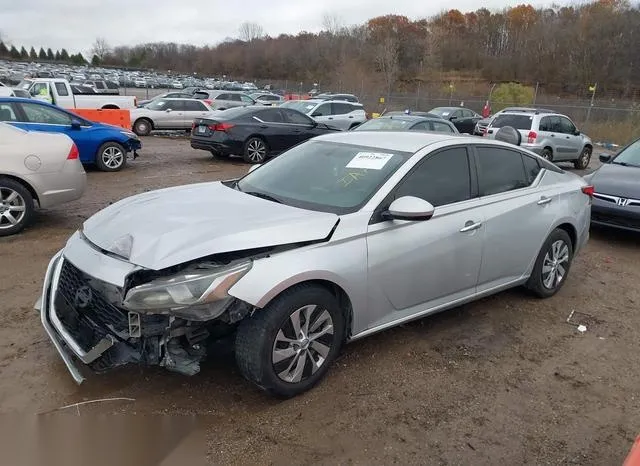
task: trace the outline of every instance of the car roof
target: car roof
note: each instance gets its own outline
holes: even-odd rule
[[[47,103],[40,100],[21,97],[17,97],[7,96],[5,97],[0,97],[0,102],[17,102],[32,103],[36,103],[46,105],[51,105]]]
[[[561,116],[569,118],[568,116],[563,114],[552,111],[529,111],[525,112],[525,111],[509,110],[510,111],[505,111],[496,116],[496,119],[504,115],[515,115],[528,116],[533,117],[537,115],[550,116]]]
[[[440,123],[443,122],[443,119],[436,117],[427,117],[419,115],[408,114],[404,114],[398,113],[399,114],[387,115],[383,115],[375,119],[389,119],[409,121],[417,122],[426,121],[436,121]]]
[[[389,131],[344,131],[317,136],[312,140],[317,140],[356,145],[384,150],[414,153],[429,145],[442,142],[449,142],[452,144],[495,145],[513,149],[526,150],[522,148],[499,140],[473,137],[462,134],[408,131],[407,132]]]

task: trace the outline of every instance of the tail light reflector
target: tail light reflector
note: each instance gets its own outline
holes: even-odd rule
[[[209,125],[209,128],[213,131],[220,131],[225,132],[233,127],[234,125],[230,123],[217,123],[213,125]]]
[[[77,147],[74,142],[71,148],[67,157],[67,160],[74,160],[79,158],[79,151]]]
[[[209,99],[204,99],[204,101],[207,105],[211,105],[213,101]]]
[[[483,131],[483,137],[487,136],[488,132],[488,127],[485,127]]]
[[[590,197],[593,197],[594,192],[594,186],[590,185],[586,186],[583,186],[581,189],[584,194]]]
[[[537,138],[537,133],[533,131],[531,131],[528,133],[527,140],[528,144],[534,144]]]

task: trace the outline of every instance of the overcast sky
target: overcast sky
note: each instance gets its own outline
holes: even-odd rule
[[[89,50],[96,37],[104,37],[110,45],[129,45],[156,41],[188,43],[196,45],[215,44],[229,37],[238,37],[238,26],[245,20],[261,24],[267,34],[274,36],[284,33],[296,33],[302,30],[316,32],[322,29],[323,18],[326,14],[337,15],[345,25],[362,23],[373,17],[388,14],[402,14],[414,19],[431,16],[453,6],[462,11],[471,11],[483,6],[494,10],[523,3],[523,0],[459,0],[453,3],[445,0],[418,1],[412,0],[319,0],[304,2],[300,0],[245,0],[229,1],[213,0],[197,2],[168,0],[0,0],[0,33],[4,39],[18,46],[22,45],[58,49],[63,47],[72,52]],[[528,0],[532,5],[546,5],[550,1]]]

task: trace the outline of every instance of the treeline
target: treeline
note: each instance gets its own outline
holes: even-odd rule
[[[84,57],[80,53],[76,54],[69,54],[66,49],[56,50],[55,52],[49,47],[45,52],[45,49],[41,47],[38,53],[35,49],[33,46],[28,52],[24,46],[19,49],[17,49],[15,45],[7,46],[4,42],[0,41],[0,59],[8,59],[30,61],[47,61],[72,64],[79,65],[83,65],[87,63]]]

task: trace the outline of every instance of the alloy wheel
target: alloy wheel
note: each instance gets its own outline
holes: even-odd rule
[[[17,192],[10,188],[4,187],[0,187],[0,229],[8,229],[14,227],[21,222],[26,214],[26,203],[23,197]]]
[[[105,166],[112,169],[116,169],[120,167],[124,160],[124,154],[119,148],[114,146],[110,146],[105,149],[102,154],[102,160]]]
[[[569,260],[569,246],[562,240],[556,240],[552,245],[545,255],[542,267],[542,282],[545,288],[552,290],[558,286],[565,277]]]
[[[331,315],[328,310],[315,305],[308,305],[294,311],[284,322],[278,332],[274,342],[272,353],[272,364],[275,372],[281,380],[291,383],[299,383],[317,372],[324,364],[334,342],[334,325]]]
[[[249,143],[247,147],[247,151],[249,159],[253,162],[258,163],[263,161],[265,157],[266,153],[266,146],[261,140],[257,139],[252,139]]]

